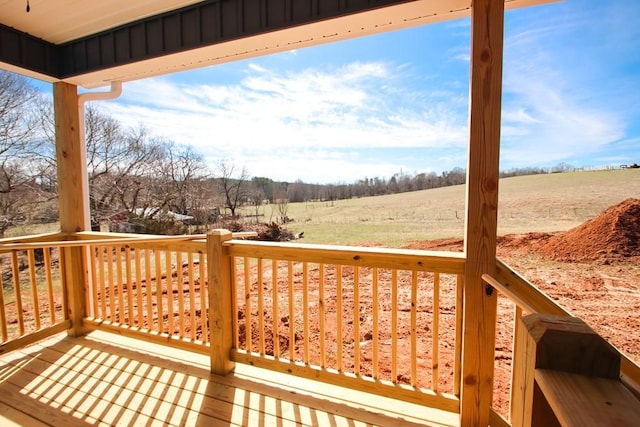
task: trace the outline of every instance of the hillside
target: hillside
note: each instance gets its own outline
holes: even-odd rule
[[[295,221],[286,226],[295,233],[304,231],[306,243],[346,244],[351,245],[365,244],[401,247],[414,240],[429,240],[443,238],[463,238],[465,186],[454,186],[415,192],[347,200],[323,202],[291,203],[288,208],[288,216]],[[498,235],[519,234],[529,232],[548,232],[565,231],[593,218],[609,207],[627,198],[640,196],[640,169],[619,170],[536,175],[506,178],[500,181],[500,197],[498,215]],[[272,215],[268,206],[263,209],[266,220]]]

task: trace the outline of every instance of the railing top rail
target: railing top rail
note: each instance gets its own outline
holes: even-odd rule
[[[261,242],[233,240],[223,243],[229,255],[278,260],[308,262],[386,268],[402,270],[411,270],[460,274],[464,273],[465,257],[463,253],[455,252],[443,252],[371,247],[360,247],[304,244],[285,242]]]
[[[521,308],[530,313],[535,313],[537,310],[523,298],[517,294],[511,291],[508,285],[504,285],[500,282],[488,274],[484,274],[480,277],[482,277],[483,281],[494,288],[498,290],[510,300]]]
[[[5,252],[17,250],[26,250],[38,248],[53,247],[74,247],[96,245],[126,245],[130,243],[173,242],[200,240],[203,238],[199,237],[193,238],[190,236],[161,236],[163,237],[128,238],[80,240],[54,241],[38,242],[18,243],[0,244],[0,252]]]
[[[74,240],[44,240],[40,241],[34,240],[39,236],[28,236],[21,238],[22,242],[14,240],[8,243],[0,243],[0,253],[4,253],[19,250],[27,250],[40,248],[57,247],[75,247],[97,245],[121,245],[151,243],[171,243],[192,241],[205,243],[206,239],[206,234],[168,236],[154,235],[140,235],[119,233],[112,236],[107,233],[99,233],[82,232],[67,234],[59,233],[51,235],[42,235],[45,237],[59,237],[77,238]],[[257,233],[249,232],[233,233],[233,238],[241,238],[253,236]]]
[[[514,270],[500,259],[497,259],[497,278],[493,279],[498,285],[500,290],[505,289],[505,295],[512,295],[521,302],[520,306],[531,313],[572,316],[569,312],[527,280],[521,276]],[[529,308],[528,309],[522,304],[526,304]]]
[[[64,240],[68,237],[68,233],[63,233],[57,232],[55,233],[46,233],[34,235],[23,236],[4,238],[0,239],[0,246],[8,244],[20,243],[39,242],[44,242]]]

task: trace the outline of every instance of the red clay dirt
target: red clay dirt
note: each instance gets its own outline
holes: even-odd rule
[[[557,261],[568,262],[594,261],[608,264],[620,261],[624,261],[638,255],[640,238],[640,199],[629,198],[620,203],[609,208],[599,216],[590,220],[579,226],[561,234],[550,236],[546,242],[541,242],[534,250],[544,254]]]
[[[610,208],[597,217],[572,230],[557,234],[537,233],[501,236],[498,240],[498,256],[574,315],[581,318],[601,335],[633,360],[640,361],[640,319],[637,315],[640,310],[640,250],[638,246],[640,227],[640,200],[629,199]],[[503,415],[507,415],[512,343],[513,305],[501,296],[499,300],[499,323],[497,329],[495,361],[496,369],[494,407]],[[455,336],[455,285],[447,284],[441,291],[441,322],[439,336],[442,360],[451,360]],[[334,326],[336,312],[335,271],[328,269],[325,274],[324,287],[327,296],[325,325],[327,344],[325,355],[329,366],[336,362],[335,343],[340,338],[336,336]],[[364,327],[372,317],[365,307],[370,307],[374,296],[363,287],[359,293],[360,319],[363,323],[359,336],[362,357],[360,373],[371,375],[372,357],[370,346],[372,331]],[[381,361],[378,365],[379,377],[406,383],[405,369],[411,365],[410,331],[399,328],[398,333],[398,362],[399,370],[395,378],[390,378],[390,367]],[[318,309],[318,271],[310,271],[308,289],[304,290],[299,277],[295,279],[296,293],[307,292],[310,301],[308,317],[310,336],[313,346],[319,338]],[[462,251],[463,242],[459,239],[412,242],[406,248],[429,250]],[[269,315],[271,307],[264,306],[264,330],[267,354],[273,354],[273,320]],[[378,323],[380,330],[388,330],[390,294],[378,295],[380,311]],[[433,313],[428,297],[418,303],[419,324],[430,325]],[[429,337],[419,343],[418,366],[431,366],[430,353],[431,343]],[[451,391],[452,364],[447,363],[441,366],[440,386],[442,391]],[[355,309],[353,296],[346,290],[342,298],[342,313],[353,313]],[[346,353],[354,341],[351,326],[346,324],[342,339]],[[288,351],[290,343],[288,335],[281,331],[278,338],[281,354]],[[405,290],[398,289],[401,317],[410,298]],[[251,338],[254,350],[259,340],[259,324],[253,324]],[[297,333],[294,351],[298,359],[302,357],[303,348]],[[278,283],[279,293],[287,293],[287,284],[283,273]],[[245,347],[243,323],[240,319],[240,346]],[[354,355],[344,354],[345,369],[353,368],[349,363]],[[288,328],[290,319],[286,316],[279,320],[282,329]],[[310,363],[319,364],[318,355],[311,354]],[[382,333],[379,337],[382,343],[389,338]],[[380,246],[369,241],[365,246]],[[361,275],[370,275],[369,271],[362,271]],[[303,315],[296,312],[294,319]],[[418,385],[432,386],[428,383]]]
[[[628,199],[609,208],[600,215],[575,228],[563,233],[533,233],[498,237],[498,257],[504,261],[574,315],[582,319],[601,335],[633,360],[640,364],[640,239],[640,199]],[[503,325],[498,325],[496,352],[496,389],[494,404],[502,413],[506,414],[511,358],[507,350],[511,348],[512,333]],[[462,251],[463,242],[457,238],[436,241],[414,242],[407,247],[414,249]],[[512,319],[512,310],[506,300],[499,303],[499,318]]]
[[[640,310],[640,249],[638,245],[640,230],[640,200],[629,199],[610,208],[597,217],[572,230],[557,234],[536,233],[498,237],[498,256],[573,314],[583,320],[633,360],[640,361],[640,319],[637,315]],[[496,349],[496,369],[494,407],[503,415],[507,415],[512,343],[513,306],[502,296],[499,301],[499,318],[503,321],[497,326]],[[441,291],[443,323],[440,328],[439,339],[444,346],[441,350],[442,360],[451,360],[454,342],[455,286],[449,285]],[[326,337],[329,342],[339,339],[334,332],[335,304],[334,271],[328,270],[325,277],[325,291],[334,297],[326,302]],[[462,251],[463,242],[459,239],[412,242],[406,248],[429,250]],[[407,368],[411,363],[411,350],[408,330],[398,330],[398,366]],[[362,360],[361,373],[370,375],[372,355],[367,343],[371,340],[371,330],[362,328],[360,335]],[[318,306],[311,303],[308,318],[312,342],[319,337]],[[386,307],[391,295],[378,295],[381,312],[379,322],[381,330],[387,330],[389,318]],[[422,350],[418,354],[418,365],[430,366],[430,337],[418,344]],[[451,391],[452,365],[448,363],[441,367],[441,391]],[[420,324],[431,324],[432,314],[428,301],[422,301],[419,305]],[[318,296],[317,276],[312,271],[307,291],[311,300]],[[353,313],[355,307],[352,295],[345,293],[342,300],[343,313]],[[359,294],[360,307],[370,307],[373,297],[364,287]],[[272,320],[268,315],[265,319],[265,341],[273,343]],[[390,367],[381,362],[378,367],[380,377],[390,379]],[[287,334],[279,335],[280,352],[287,352],[289,344]],[[326,345],[326,361],[335,361],[335,345]],[[352,331],[345,329],[342,340],[347,349],[353,340]],[[252,326],[252,340],[254,348],[258,341],[258,324]],[[294,350],[297,357],[301,357],[303,349],[297,335]],[[287,291],[286,281],[279,281],[278,287],[281,294]],[[399,290],[398,300],[407,302],[410,297]],[[245,345],[243,324],[241,319],[240,346]],[[404,372],[398,372],[395,381],[405,382]],[[290,319],[282,318],[281,327],[287,328]],[[296,279],[296,292],[302,292],[300,281]],[[360,317],[370,318],[371,313],[360,311]],[[319,363],[316,355],[311,355],[311,363]],[[273,347],[267,346],[266,353],[273,353]],[[345,362],[351,360],[352,355],[345,355]],[[265,313],[270,313],[270,307],[264,306]],[[389,337],[380,335],[379,339],[383,341]],[[380,246],[370,242],[365,246]]]

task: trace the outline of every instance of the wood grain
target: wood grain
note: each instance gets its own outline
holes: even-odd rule
[[[477,0],[472,2],[471,34],[470,118],[470,132],[467,177],[467,190],[465,236],[465,251],[466,255],[464,299],[461,408],[461,425],[486,426],[489,422],[489,414],[492,401],[497,300],[497,295],[487,294],[481,276],[485,273],[492,274],[495,270],[497,224],[500,133],[502,82],[504,8],[504,0]]]

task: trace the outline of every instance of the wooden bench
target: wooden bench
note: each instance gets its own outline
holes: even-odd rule
[[[535,369],[535,382],[560,426],[571,426],[582,427],[586,426],[611,427],[640,426],[640,406],[638,401],[635,397],[620,381],[544,369]]]
[[[514,360],[513,402],[511,420],[513,427],[528,426],[591,426],[640,427],[640,402],[620,380],[620,353],[581,320],[575,317],[532,314],[521,319],[525,332],[517,339]]]

